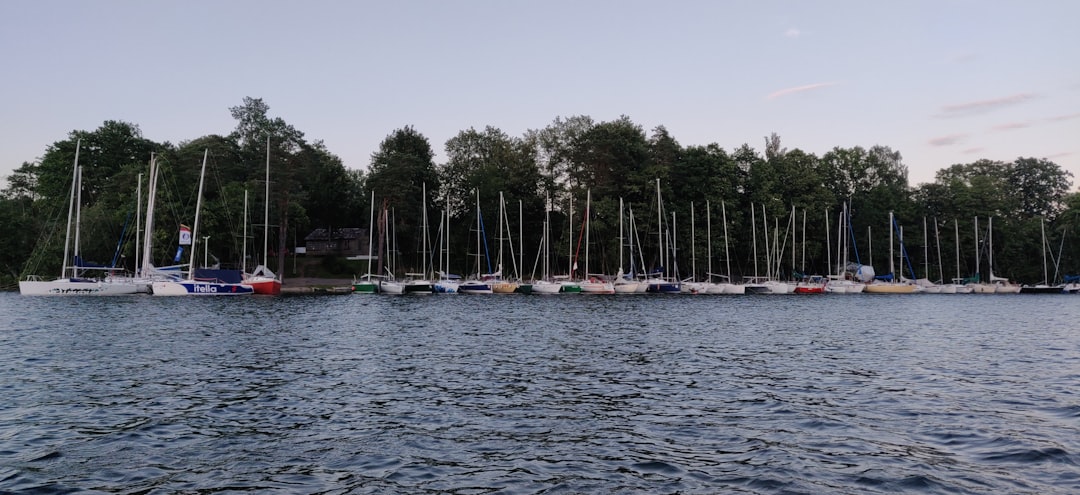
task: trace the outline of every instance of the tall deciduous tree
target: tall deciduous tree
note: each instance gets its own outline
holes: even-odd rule
[[[372,155],[366,186],[384,200],[387,207],[394,209],[395,227],[401,251],[407,255],[403,261],[416,264],[410,268],[419,268],[420,236],[422,195],[425,187],[429,198],[428,205],[432,207],[430,198],[440,196],[440,185],[438,173],[433,161],[434,154],[427,138],[409,125],[394,131],[381,142],[379,150]]]

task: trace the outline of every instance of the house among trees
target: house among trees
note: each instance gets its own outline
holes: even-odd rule
[[[305,237],[305,251],[308,256],[325,256],[329,255],[342,256],[355,256],[367,254],[367,229],[357,228],[340,228],[329,230],[322,227],[314,230]]]

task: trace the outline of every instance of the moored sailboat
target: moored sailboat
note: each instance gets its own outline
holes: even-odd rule
[[[203,187],[208,156],[208,150],[205,150],[200,174],[194,226],[191,232],[191,244],[192,248],[189,255],[188,278],[184,280],[157,280],[152,283],[151,290],[155,296],[176,296],[193,295],[204,296],[249,295],[254,293],[252,286],[241,283],[224,281],[216,278],[212,279],[197,279],[195,268],[201,205]],[[208,250],[208,245],[203,247]]]
[[[124,268],[85,265],[81,257],[79,244],[81,199],[81,168],[79,164],[79,155],[82,141],[77,139],[67,224],[65,235],[64,253],[60,277],[52,280],[45,280],[37,276],[31,276],[19,282],[20,295],[43,296],[89,295],[94,296],[129,295],[141,292],[139,282],[128,277],[118,277],[113,275]],[[83,273],[90,270],[102,271],[107,274],[104,278],[84,278]],[[74,256],[74,262],[69,265],[69,256]],[[69,251],[72,245],[73,230],[74,238],[73,249]],[[74,211],[74,223],[72,217]]]
[[[244,272],[243,283],[252,287],[255,294],[268,295],[280,295],[282,283],[280,277],[268,268],[269,209],[270,195],[270,138],[267,137],[266,172],[264,202],[263,243],[262,262],[249,273]]]

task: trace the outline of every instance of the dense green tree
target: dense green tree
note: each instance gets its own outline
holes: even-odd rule
[[[440,197],[440,186],[439,175],[433,161],[434,154],[427,138],[410,126],[406,126],[391,133],[381,142],[379,150],[373,154],[366,186],[375,192],[377,200],[387,208],[393,209],[397,244],[404,257],[402,261],[407,264],[406,270],[415,271],[420,267],[420,230],[422,214],[421,208],[423,193],[426,186],[429,208],[433,206],[430,199]]]
[[[1005,180],[1008,185],[1007,191],[1016,197],[1016,213],[1030,218],[1039,217],[1051,218],[1064,209],[1064,198],[1070,187],[1072,174],[1062,169],[1057,165],[1045,159],[1027,158],[1018,158],[1007,169]]]
[[[980,160],[939,170],[934,181],[911,189],[901,154],[885,146],[835,148],[821,156],[784,148],[777,134],[766,137],[762,154],[747,144],[728,152],[716,145],[684,147],[661,125],[648,135],[628,117],[598,123],[586,116],[559,118],[546,127],[514,138],[493,127],[464,130],[446,143],[447,162],[436,168],[428,140],[410,126],[391,132],[374,154],[368,171],[349,170],[321,141],[308,142],[302,132],[269,113],[269,106],[259,98],[245,98],[241,105],[229,109],[238,126],[227,136],[206,135],[177,145],[147,141],[135,125],[112,120],[91,131],[76,130],[46,148],[40,160],[24,163],[10,175],[0,197],[0,275],[58,272],[78,141],[82,174],[80,255],[96,262],[133,264],[134,211],[141,200],[135,189],[148,181],[147,164],[153,153],[161,167],[154,235],[156,265],[172,263],[179,223],[192,224],[203,152],[210,151],[199,235],[211,237],[208,252],[226,265],[235,264],[244,250],[243,196],[249,192],[248,248],[270,231],[272,252],[285,253],[287,239],[298,243],[311,227],[367,226],[369,191],[395,213],[397,243],[406,265],[419,265],[421,190],[427,185],[429,228],[434,229],[440,210],[450,207],[455,254],[477,251],[473,234],[475,194],[479,195],[493,249],[500,193],[505,197],[516,252],[525,244],[528,258],[533,259],[547,205],[552,207],[554,257],[564,260],[576,251],[580,264],[585,248],[581,239],[586,193],[591,190],[589,217],[591,272],[614,273],[619,256],[619,198],[634,209],[640,246],[653,267],[660,261],[659,241],[663,230],[678,239],[678,264],[686,275],[692,251],[701,276],[708,246],[715,246],[713,262],[722,264],[720,206],[725,205],[735,272],[748,273],[752,243],[750,213],[753,205],[758,223],[759,261],[764,261],[763,228],[768,226],[773,250],[779,236],[785,273],[791,270],[791,235],[801,232],[806,214],[807,270],[817,270],[824,263],[825,231],[835,244],[836,217],[842,203],[851,202],[854,235],[865,262],[871,237],[877,264],[882,265],[890,233],[901,234],[914,264],[935,260],[938,243],[944,256],[960,248],[962,273],[987,272],[989,255],[994,254],[994,274],[1027,281],[1041,281],[1043,251],[1065,272],[1080,266],[1080,208],[1070,174],[1048,159],[1019,158],[1012,162]],[[268,155],[270,166],[270,230],[262,226]],[[705,203],[712,204],[713,237],[704,236]],[[1047,246],[1040,243],[1043,218],[1047,226]],[[664,210],[655,206],[658,179]],[[830,211],[830,228],[823,222],[825,210]],[[887,224],[889,212],[895,213],[896,225]],[[516,226],[519,207],[525,224]],[[278,256],[278,271],[283,271],[284,257]],[[573,230],[574,247],[566,238]],[[935,226],[941,235],[931,241]]]
[[[511,137],[498,129],[490,126],[481,131],[469,128],[448,140],[445,146],[447,161],[439,170],[446,197],[443,201],[457,220],[457,227],[453,229],[455,242],[452,252],[464,254],[477,252],[475,236],[476,203],[479,201],[488,237],[492,242],[507,235],[494,235],[497,229],[500,195],[506,204],[506,224],[510,225],[515,253],[519,253],[522,241],[534,252],[541,232],[545,205],[543,196],[547,182],[537,163],[535,145],[524,139]],[[525,224],[518,227],[520,210]],[[526,239],[517,239],[519,230],[525,235]]]

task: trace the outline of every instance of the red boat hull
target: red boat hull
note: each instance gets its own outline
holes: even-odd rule
[[[268,295],[280,295],[281,291],[281,282],[277,280],[267,280],[265,281],[245,281],[244,284],[249,285],[253,288],[255,294]]]

